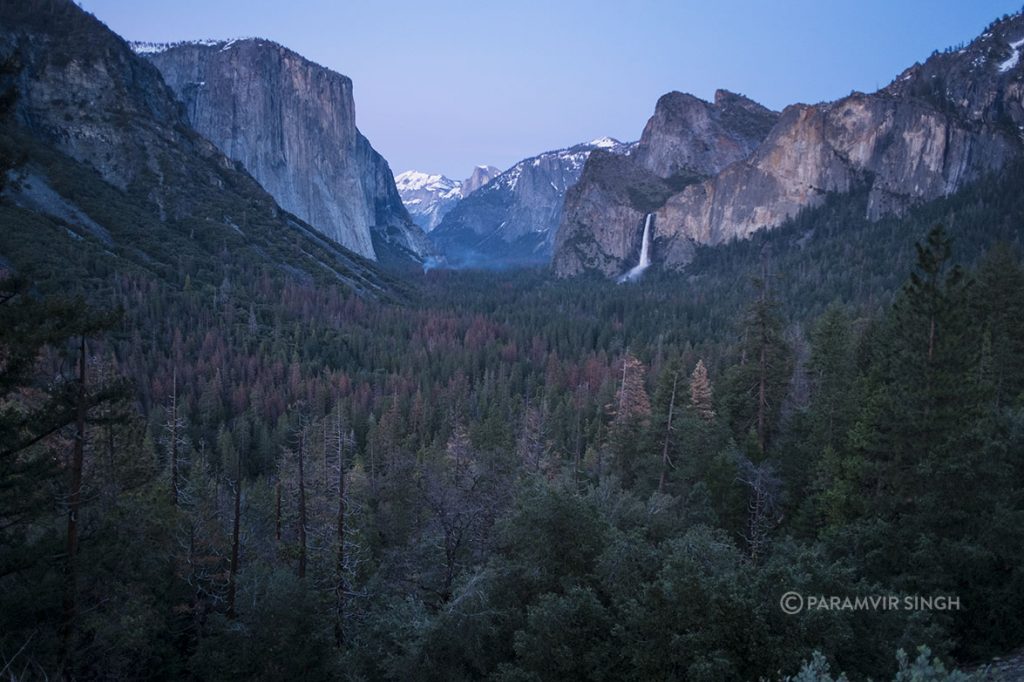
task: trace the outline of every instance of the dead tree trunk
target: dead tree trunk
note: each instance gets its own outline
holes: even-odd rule
[[[281,540],[282,530],[281,516],[282,494],[282,488],[280,478],[276,483],[275,490],[275,539],[279,544]]]
[[[171,476],[170,480],[172,505],[176,507],[178,504],[178,468],[179,424],[177,400],[176,368],[173,374],[173,382],[171,408],[171,414],[169,423],[171,446]]]
[[[767,397],[767,340],[766,335],[762,335],[762,342],[760,351],[759,372],[758,399],[757,426],[757,433],[759,450],[763,456],[766,451],[766,431],[768,402]]]
[[[669,455],[669,448],[672,429],[672,424],[678,380],[678,371],[674,377],[673,385],[667,419],[665,438],[664,440],[662,458],[662,466],[658,488],[659,493],[663,492],[666,483],[668,472],[671,462]]]
[[[229,618],[234,619],[236,614],[235,610],[237,586],[237,576],[239,564],[240,518],[240,505],[242,481],[241,476],[241,453],[237,453],[236,458],[236,474],[234,484],[234,509],[232,535],[232,543],[231,560],[229,572],[229,582],[227,600],[227,614]]]
[[[346,522],[345,447],[345,437],[340,413],[336,422],[338,473],[337,553],[336,570],[336,615],[335,632],[336,642],[339,647],[344,643],[344,622],[347,590],[346,577],[346,552],[345,548],[346,536],[345,526]]]
[[[70,661],[71,640],[74,629],[77,607],[77,572],[76,561],[78,550],[78,519],[81,502],[81,493],[84,459],[85,431],[87,411],[86,374],[86,340],[82,335],[79,346],[79,369],[75,431],[71,468],[71,477],[68,501],[67,522],[67,538],[62,633],[62,644],[65,670]]]
[[[298,454],[298,502],[299,526],[298,531],[300,548],[298,570],[298,578],[305,579],[307,559],[307,544],[306,529],[307,523],[304,466],[305,434],[305,428],[299,431]]]

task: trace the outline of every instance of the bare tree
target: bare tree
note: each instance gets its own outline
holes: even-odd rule
[[[235,474],[233,484],[234,491],[233,502],[232,544],[228,583],[227,610],[228,617],[234,619],[235,613],[237,582],[237,577],[239,566],[240,522],[242,480],[241,471],[241,453],[235,451]]]
[[[77,569],[76,562],[78,551],[79,529],[78,525],[81,502],[82,480],[86,434],[86,422],[88,407],[88,398],[86,382],[86,341],[84,335],[79,338],[78,361],[78,378],[76,394],[76,406],[75,433],[71,466],[71,474],[67,510],[67,537],[64,594],[63,603],[62,643],[65,666],[70,658],[70,643],[77,611]]]
[[[180,452],[184,445],[184,422],[181,416],[178,402],[177,381],[177,369],[173,369],[172,390],[165,429],[168,437],[171,498],[173,506],[178,506],[180,486]]]
[[[301,579],[305,578],[307,562],[307,513],[304,459],[305,461],[305,428],[300,427],[298,434],[297,461],[298,471],[298,524],[299,546],[298,577]]]
[[[778,508],[778,500],[781,484],[771,464],[767,462],[755,464],[745,458],[739,460],[737,480],[749,488],[748,499],[748,520],[744,535],[751,560],[755,563],[759,563],[766,553],[770,542],[770,533],[782,520],[782,515]]]
[[[336,538],[337,542],[335,572],[335,589],[336,609],[335,632],[337,646],[344,644],[346,607],[349,588],[348,579],[348,562],[346,529],[348,505],[346,489],[346,476],[347,468],[346,451],[354,442],[354,434],[345,432],[345,426],[340,409],[336,409],[333,424],[334,445],[336,449],[337,471],[337,501]]]
[[[545,423],[545,411],[540,407],[534,406],[527,403],[523,413],[516,445],[517,454],[520,461],[526,468],[534,472],[540,472],[546,468],[546,444],[544,435]]]
[[[667,479],[669,469],[672,465],[669,454],[670,441],[673,430],[672,424],[679,376],[677,371],[673,378],[673,383],[666,423],[666,430],[663,445],[662,460],[662,464],[658,487],[658,492],[663,492]]]

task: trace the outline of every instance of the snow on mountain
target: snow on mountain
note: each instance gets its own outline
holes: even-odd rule
[[[613,149],[623,144],[611,137],[602,137],[591,141],[588,145],[592,147],[606,149]]]
[[[1009,58],[1000,64],[998,68],[1000,72],[1006,72],[1013,68],[1018,64],[1020,57],[1020,49],[1024,44],[1024,38],[1008,43],[1013,51]]]
[[[431,174],[413,170],[403,172],[394,178],[403,203],[415,222],[429,233],[441,223],[445,215],[454,208],[456,204],[480,188],[485,186],[501,173],[500,169],[487,165],[477,165],[468,178],[462,181],[457,181],[440,174]]]
[[[259,41],[263,39],[252,37],[247,38],[223,39],[208,39],[190,40],[170,42],[160,42],[130,41],[129,46],[135,53],[141,55],[162,53],[176,47],[191,46],[220,47],[225,50],[230,48],[236,43],[240,41],[251,40]]]
[[[417,171],[407,171],[396,176],[396,184],[399,189],[409,191],[426,190],[445,195],[460,191],[460,182],[452,180],[443,175],[437,174],[430,174]]]
[[[395,178],[397,189],[404,205],[415,222],[428,232],[434,229],[462,197],[462,183],[438,174],[432,174],[411,170],[399,174]]]
[[[471,267],[492,267],[542,263],[549,259],[566,192],[579,180],[588,156],[597,148],[615,154],[627,154],[636,146],[605,137],[588,142],[526,158],[509,168],[473,194],[465,196],[443,219],[430,236],[447,257],[450,264]]]

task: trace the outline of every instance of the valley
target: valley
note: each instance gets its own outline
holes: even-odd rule
[[[603,137],[526,157],[505,169],[479,165],[462,181],[426,169],[396,173],[356,124],[355,81],[266,38],[130,43],[68,0],[0,1],[0,676],[12,679],[332,680],[994,680],[1024,639],[1024,157],[1024,14],[1006,15],[965,45],[935,53],[875,92],[775,110],[723,89],[708,101],[675,90],[660,97],[635,143]],[[786,610],[788,594],[844,598],[909,597],[914,609]]]

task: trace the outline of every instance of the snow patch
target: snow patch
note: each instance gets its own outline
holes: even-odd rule
[[[128,46],[137,54],[155,54],[165,52],[175,48],[187,46],[220,47],[222,51],[227,50],[239,42],[253,40],[258,41],[263,39],[253,37],[242,37],[230,39],[204,39],[167,42],[130,41]]]
[[[998,70],[1001,72],[1005,72],[1016,67],[1020,60],[1020,49],[1024,44],[1024,38],[1011,42],[1009,44],[1013,51],[1012,55],[1009,58],[998,65]]]
[[[395,177],[396,186],[400,191],[414,191],[423,190],[445,194],[457,191],[461,194],[461,183],[450,179],[440,174],[432,174],[416,171],[405,171]]]
[[[588,146],[605,149],[615,148],[621,144],[621,143],[612,138],[606,136],[591,141]]]

